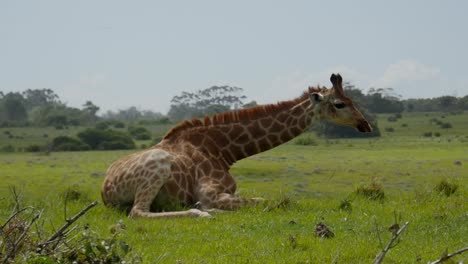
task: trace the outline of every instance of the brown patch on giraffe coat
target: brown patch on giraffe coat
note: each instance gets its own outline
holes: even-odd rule
[[[193,145],[197,146],[201,145],[203,140],[206,137],[203,134],[199,133],[195,133],[189,136],[190,140],[190,141]]]
[[[243,157],[245,156],[243,151],[241,147],[237,145],[233,144],[232,143],[230,147],[231,151],[231,154],[234,155],[236,160],[238,160]]]
[[[270,134],[268,135],[267,136],[267,137],[270,142],[271,143],[275,145],[275,146],[277,145],[279,141],[279,137],[275,134]]]
[[[270,143],[266,138],[263,138],[259,140],[258,143],[259,150],[262,152],[266,150],[271,149],[273,147]]]
[[[216,143],[218,147],[222,148],[229,144],[230,142],[228,138],[222,133],[219,131],[212,129],[207,131],[206,130],[206,135],[212,139]]]
[[[259,124],[259,122],[253,122],[247,126],[247,129],[250,134],[253,138],[267,134],[266,133],[266,132]]]
[[[236,138],[245,131],[244,127],[243,127],[239,125],[233,125],[233,126],[229,132],[228,135],[229,138],[234,139]]]
[[[291,136],[288,129],[284,130],[280,135],[280,140],[283,142],[285,142],[293,138],[292,134]]]
[[[234,141],[238,144],[244,144],[250,141],[250,136],[245,131],[244,133],[237,137]]]
[[[264,129],[268,129],[273,123],[273,120],[272,119],[268,117],[269,118],[264,118],[260,119],[260,123],[261,125]]]
[[[255,142],[249,142],[248,144],[244,145],[244,151],[248,156],[249,154],[249,156],[253,154],[258,153],[258,149]]]
[[[306,118],[300,118],[298,122],[299,127],[304,128],[304,130],[307,126]]]
[[[302,130],[296,127],[292,127],[289,129],[291,133],[293,136],[297,136],[303,132]]]
[[[211,174],[212,170],[213,169],[211,164],[209,160],[206,160],[199,164],[198,168],[200,169],[204,176],[209,176]]]
[[[217,156],[218,152],[219,154],[219,149],[215,142],[211,139],[207,137],[204,140],[204,141],[201,148],[207,154],[209,154],[213,156]]]
[[[281,123],[277,121],[275,121],[271,127],[270,129],[270,133],[279,132],[283,131],[286,127]]]
[[[223,149],[221,152],[222,155],[228,164],[228,165],[232,165],[236,160],[234,156],[229,149]]]

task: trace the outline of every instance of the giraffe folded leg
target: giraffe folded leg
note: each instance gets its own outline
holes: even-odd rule
[[[212,196],[208,196],[200,201],[201,207],[203,211],[208,211],[213,210],[214,212],[218,212],[224,210],[235,210],[245,205],[251,204],[255,205],[266,200],[262,198],[246,198],[237,196],[227,193],[220,193]]]
[[[147,211],[145,212],[139,209],[137,209],[133,208],[131,212],[130,216],[134,218],[138,217],[147,218],[167,218],[188,217],[205,217],[210,218],[212,217],[208,212],[202,211],[198,209],[191,209],[184,211],[164,212],[160,212],[156,213]]]
[[[188,217],[212,217],[208,212],[204,212],[198,209],[191,209],[184,211],[164,212],[160,212],[156,213],[150,211],[151,204],[157,195],[159,191],[163,185],[163,180],[155,181],[151,186],[146,186],[146,188],[139,189],[136,193],[133,206],[130,212],[129,217],[138,218],[136,217],[149,218],[165,218]]]

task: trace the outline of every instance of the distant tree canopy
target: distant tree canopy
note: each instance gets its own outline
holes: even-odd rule
[[[171,101],[171,106],[167,116],[172,120],[179,121],[179,120],[202,116],[227,111],[233,109],[237,109],[243,107],[246,96],[242,95],[243,89],[239,87],[228,86],[224,86],[215,86],[194,92],[195,93],[187,92],[182,92],[181,95],[174,96]]]
[[[108,119],[126,121],[132,121],[143,120],[154,119],[158,120],[166,117],[162,114],[158,112],[154,112],[149,110],[139,110],[135,106],[131,106],[130,108],[118,110],[117,112],[112,111],[108,111],[101,116],[105,119]]]
[[[447,112],[468,111],[468,94],[467,96],[461,97],[447,96],[443,96],[435,98],[430,98],[408,99],[403,101],[405,106],[405,110],[409,112]]]
[[[86,125],[97,120],[96,112],[100,109],[90,101],[86,102],[84,109],[80,109],[69,107],[60,101],[59,96],[50,89],[29,89],[21,93],[17,92],[12,92],[5,94],[0,91],[0,126],[22,126],[26,125],[45,126],[57,126],[80,125]]]

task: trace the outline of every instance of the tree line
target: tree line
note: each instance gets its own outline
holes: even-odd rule
[[[26,91],[20,92],[10,92],[5,94],[0,91],[0,127],[23,126],[74,126],[85,125],[96,122],[98,119],[97,112],[101,109],[90,101],[86,101],[81,109],[70,107],[61,101],[58,95],[52,89],[27,89]]]
[[[87,126],[103,120],[117,120],[127,122],[138,121],[142,124],[171,123],[178,122],[185,119],[209,115],[235,109],[246,108],[257,105],[256,101],[247,101],[243,88],[225,85],[223,86],[214,86],[193,92],[185,91],[173,97],[171,101],[170,109],[166,115],[148,110],[140,110],[133,106],[128,108],[115,111],[108,111],[100,115],[96,114],[101,109],[91,101],[87,101],[79,108],[67,106],[52,89],[28,89],[22,92],[14,92],[4,93],[0,91],[0,127],[15,126]],[[345,83],[346,94],[354,100],[362,111],[371,119],[373,114],[387,113],[418,112],[455,112],[468,111],[468,95],[463,97],[443,96],[435,98],[403,99],[391,88],[373,88],[365,93],[350,83]]]

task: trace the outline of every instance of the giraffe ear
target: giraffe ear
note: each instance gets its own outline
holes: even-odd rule
[[[342,85],[342,78],[340,74],[332,74],[330,78],[331,83],[332,81],[334,91],[339,95],[344,96],[344,93]]]
[[[319,103],[320,102],[324,100],[324,98],[322,94],[318,93],[312,93],[311,92],[310,97],[311,102]]]

